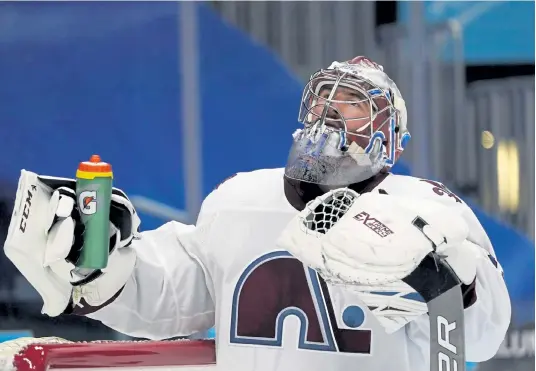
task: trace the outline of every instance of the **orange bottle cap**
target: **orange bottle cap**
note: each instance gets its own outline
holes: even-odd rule
[[[101,159],[99,155],[92,155],[89,161],[83,162],[82,161],[79,165],[78,170],[86,172],[108,173],[112,171],[112,168],[110,164],[101,161]]]

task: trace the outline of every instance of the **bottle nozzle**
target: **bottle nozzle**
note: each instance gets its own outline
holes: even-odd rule
[[[96,155],[92,155],[89,161],[90,162],[94,163],[98,163],[102,161],[101,160],[100,156],[95,154]]]

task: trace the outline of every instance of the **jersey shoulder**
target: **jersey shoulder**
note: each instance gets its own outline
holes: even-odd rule
[[[379,189],[383,189],[389,194],[425,199],[429,199],[446,205],[457,206],[466,206],[465,202],[456,194],[449,189],[442,183],[438,181],[403,175],[390,174],[378,187]]]
[[[486,232],[470,206],[464,202],[461,198],[449,189],[442,183],[438,181],[409,176],[391,174],[376,188],[384,189],[386,193],[404,197],[409,197],[433,201],[437,203],[442,204],[449,208],[455,209],[466,222],[469,229],[469,235],[468,240],[482,247],[494,256],[493,248],[490,240]]]
[[[203,203],[201,212],[206,213],[212,213],[230,209],[235,210],[252,208],[257,209],[271,209],[281,207],[286,207],[287,202],[284,196],[283,181],[284,169],[280,168],[264,169],[238,173],[228,178],[215,188],[205,199]]]

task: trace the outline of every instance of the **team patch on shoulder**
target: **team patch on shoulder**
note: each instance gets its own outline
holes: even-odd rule
[[[226,178],[215,187],[215,189],[217,189],[223,184],[229,180],[237,176],[237,173],[234,174]]]
[[[458,203],[462,203],[462,201],[456,194],[451,191],[443,184],[439,182],[430,180],[422,179],[419,181],[427,183],[433,186],[432,191],[436,194],[440,196],[445,196],[445,195],[452,198]]]

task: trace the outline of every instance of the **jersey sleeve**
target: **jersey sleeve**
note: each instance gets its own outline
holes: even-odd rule
[[[212,236],[213,225],[221,211],[240,201],[243,180],[236,181],[234,177],[230,177],[207,196],[204,200],[195,226],[174,222],[170,222],[155,230],[143,232],[141,238],[133,241],[132,248],[136,250],[137,256],[136,266],[132,275],[122,290],[113,301],[86,316],[100,321],[112,329],[131,336],[153,339],[161,339],[179,336],[185,336],[210,329],[215,324],[215,296],[213,280],[214,266],[211,262],[211,244],[218,242],[218,236]]]
[[[181,240],[188,235],[199,233],[198,228],[175,222],[170,222],[155,230],[143,232],[140,240],[133,241],[132,248],[136,250],[137,260],[134,271],[121,292],[113,302],[86,316],[100,321],[112,329],[131,336],[153,339],[160,339],[187,335],[208,329],[214,325],[214,303],[207,285],[207,272],[203,269],[201,261],[190,255]]]
[[[497,352],[505,336],[511,320],[511,304],[509,294],[503,276],[503,271],[497,259],[492,245],[484,229],[470,208],[465,205],[464,215],[469,227],[469,240],[482,248],[481,253],[477,261],[477,271],[473,289],[471,304],[465,310],[466,342],[466,348],[468,361],[479,362],[492,358]]]

